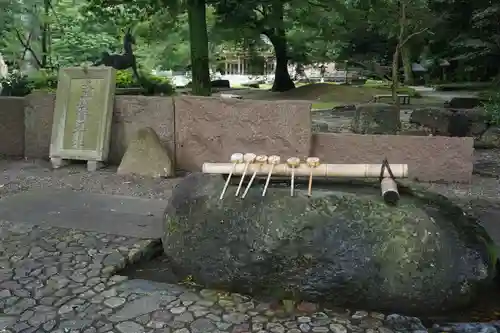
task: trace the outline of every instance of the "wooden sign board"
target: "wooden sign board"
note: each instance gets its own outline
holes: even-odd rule
[[[59,75],[54,114],[50,150],[50,156],[54,169],[63,166],[70,160],[86,160],[89,170],[96,170],[108,156],[116,77],[115,69],[108,67],[95,67],[85,68],[75,67],[61,69]]]

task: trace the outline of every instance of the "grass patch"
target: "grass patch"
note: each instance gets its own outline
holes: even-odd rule
[[[312,109],[332,109],[335,107],[342,105],[342,103],[332,102],[317,102],[312,104]]]
[[[253,88],[242,89],[238,93],[246,99],[273,100],[304,100],[313,102],[312,109],[330,109],[337,106],[352,104],[367,103],[372,101],[374,95],[387,95],[391,94],[391,88],[387,81],[373,81],[373,80],[363,85],[350,85],[330,83],[316,83],[312,84],[302,83],[297,84],[295,89],[281,93],[269,91],[271,87],[270,85],[261,84],[259,89]],[[426,99],[421,97],[413,88],[403,86],[398,89],[398,93],[403,94],[407,94],[414,98],[418,98],[418,104],[429,103]],[[391,98],[387,98],[385,102],[391,102]]]
[[[359,86],[331,84],[324,83],[305,85],[279,95],[286,99],[293,99],[314,100],[316,104],[324,106],[327,105],[336,104],[334,106],[345,104],[367,103],[372,100],[374,95],[390,94],[390,86],[380,86],[372,87],[364,85]],[[413,97],[417,96],[416,90],[406,87],[402,87],[398,89],[398,93],[407,94]]]

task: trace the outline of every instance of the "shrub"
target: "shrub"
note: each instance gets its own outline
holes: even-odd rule
[[[116,77],[116,84],[117,88],[145,88],[145,95],[170,95],[174,93],[174,88],[171,84],[169,79],[165,77],[156,76],[149,73],[143,72],[139,72],[141,82],[137,82],[134,77],[132,71],[128,70],[118,70]]]
[[[490,118],[490,124],[493,125],[500,125],[500,91],[496,91],[491,93],[486,102],[482,102],[486,113]]]
[[[44,70],[43,69],[29,75],[28,78],[32,83],[33,89],[42,90],[54,91],[57,89],[58,77],[57,72]]]
[[[29,76],[19,71],[12,71],[7,77],[0,79],[0,83],[2,86],[2,91],[1,95],[6,96],[17,96],[21,97],[30,94],[34,89],[52,91],[57,88],[57,74],[54,72],[41,70],[29,75]]]
[[[5,96],[18,96],[20,97],[28,95],[33,89],[33,84],[30,80],[26,75],[19,71],[15,70],[10,73],[5,77],[0,79],[1,91],[0,95]]]
[[[472,91],[478,91],[491,88],[492,84],[492,82],[463,82],[459,83],[449,83],[436,85],[435,88],[436,91],[461,91],[465,90]]]
[[[165,77],[162,77],[150,74],[143,73],[141,76],[142,78],[142,86],[146,91],[146,95],[172,95],[175,90],[169,79]]]
[[[34,90],[39,90],[54,91],[57,89],[58,77],[57,72],[44,70],[40,70],[27,76],[19,71],[14,71],[5,78],[0,79],[0,83],[2,87],[1,96],[25,96],[29,94]],[[146,95],[170,95],[174,93],[174,88],[170,83],[169,79],[145,73],[140,73],[141,78],[141,82],[137,82],[130,70],[119,70],[116,74],[116,88],[144,88]]]
[[[140,86],[138,82],[137,83],[133,75],[132,71],[128,70],[118,70],[116,73],[116,87],[119,88],[129,88],[138,87]]]

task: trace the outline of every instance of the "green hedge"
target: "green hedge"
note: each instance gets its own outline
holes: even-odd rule
[[[24,75],[19,72],[13,72],[6,78],[0,79],[0,83],[2,86],[2,91],[0,95],[5,96],[26,96],[34,90],[55,91],[57,88],[58,77],[56,72],[49,72],[41,70],[28,76]],[[147,73],[140,73],[142,82],[137,82],[134,78],[132,72],[127,70],[119,70],[116,75],[116,88],[143,88],[142,95],[170,95],[174,93],[174,88],[167,78],[155,76]]]
[[[461,91],[465,90],[472,91],[479,91],[487,89],[489,89],[493,86],[493,82],[465,82],[461,83],[455,83],[439,84],[434,86],[435,90],[438,91]]]

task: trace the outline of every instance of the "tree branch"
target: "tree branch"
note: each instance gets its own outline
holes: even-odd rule
[[[21,57],[21,59],[24,59],[26,55],[27,50],[28,52],[27,48],[24,48],[23,53]],[[31,30],[28,36],[27,41],[28,39],[28,45],[29,43],[29,42],[31,39],[33,32],[33,30]]]
[[[331,7],[327,5],[323,4],[310,0],[308,2],[308,3],[310,6],[315,7],[319,7],[325,9],[331,9]]]
[[[53,5],[51,0],[45,0],[48,1],[48,4],[54,15],[56,22],[58,25],[58,27],[62,34],[66,34],[65,33],[58,15]]]
[[[262,15],[262,17],[266,17],[266,13],[264,12],[263,8],[262,8],[257,7],[253,9]]]
[[[430,29],[428,28],[424,28],[407,36],[398,46],[400,48],[404,46],[410,39],[418,35],[428,31]]]
[[[15,28],[16,36],[18,40],[22,45],[24,48],[26,52],[27,49],[31,53],[37,64],[40,68],[43,68],[42,64],[33,50],[30,46],[29,44],[30,40],[26,41],[23,39],[21,34],[17,28]],[[29,36],[31,36],[31,31],[30,34]]]

